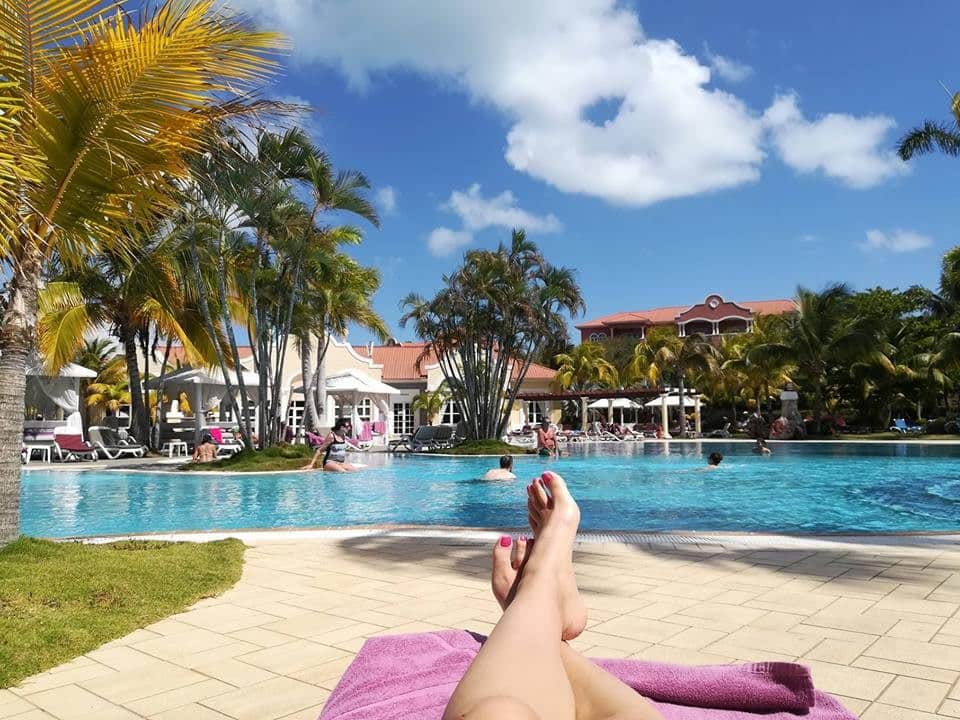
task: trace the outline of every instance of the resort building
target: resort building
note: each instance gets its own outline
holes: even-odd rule
[[[421,392],[438,390],[444,379],[440,365],[424,343],[391,340],[382,345],[354,345],[333,337],[328,347],[321,373],[322,386],[318,406],[321,417],[321,428],[329,428],[336,417],[352,417],[357,438],[384,445],[390,438],[410,433],[422,424],[441,424],[456,425],[462,419],[459,409],[452,399],[434,418],[412,408],[413,400]],[[295,343],[290,343],[283,367],[280,404],[288,434],[299,435],[304,427],[305,400],[302,363]],[[228,402],[224,403],[219,370],[209,370],[202,374],[201,383],[189,372],[194,385],[184,386],[188,402],[203,409],[202,423],[229,422],[232,418]],[[512,410],[510,429],[536,423],[545,417],[555,422],[560,418],[561,402],[546,400],[517,400]],[[522,394],[543,394],[551,391],[555,370],[533,363],[519,389]],[[253,372],[253,361],[249,346],[239,348],[245,379]],[[173,348],[170,361],[175,367],[182,360],[182,348]],[[177,418],[177,408],[171,406],[176,420],[196,425],[197,417]],[[173,398],[178,396],[181,388],[170,385],[166,390]],[[181,371],[166,374],[174,382],[185,372]]]
[[[785,315],[799,312],[794,300],[785,299],[733,302],[717,294],[710,294],[701,302],[693,305],[675,306],[616,313],[576,325],[581,334],[581,342],[598,342],[620,337],[627,337],[643,341],[649,328],[660,326],[674,327],[681,337],[698,333],[708,337],[719,337],[724,335],[751,332],[755,317],[759,315]]]

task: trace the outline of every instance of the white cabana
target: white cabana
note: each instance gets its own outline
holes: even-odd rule
[[[65,364],[56,375],[51,375],[39,360],[27,363],[25,402],[26,407],[43,416],[44,422],[61,420],[52,415],[61,415],[68,425],[81,427],[80,404],[80,380],[96,378],[97,373],[91,369],[72,363]],[[32,419],[26,423],[25,427],[35,426],[37,422]]]
[[[664,438],[670,439],[669,429],[668,408],[680,406],[680,395],[678,391],[674,391],[662,395],[645,403],[645,407],[661,407],[661,425]],[[684,409],[692,407],[694,414],[694,434],[699,437],[702,431],[701,414],[702,396],[694,391],[684,393]],[[680,418],[681,427],[685,427],[686,418]]]
[[[175,398],[181,393],[186,394],[193,412],[195,442],[199,440],[205,414],[215,408],[220,407],[222,417],[224,408],[230,403],[230,398],[226,397],[226,381],[220,369],[184,367],[172,372],[149,380],[146,385],[151,389],[164,388],[168,395]],[[239,377],[243,380],[248,398],[255,399],[260,378],[257,373],[243,370]],[[227,374],[234,392],[239,392],[239,380],[236,371],[230,370]],[[171,404],[171,411],[167,413],[167,420],[173,420],[182,417],[177,408],[175,399]]]
[[[351,405],[351,419],[355,432],[361,432],[361,420],[358,409],[362,400],[369,397],[377,407],[385,429],[377,438],[383,444],[387,443],[390,430],[393,424],[391,397],[400,393],[398,389],[359,371],[349,369],[327,377],[325,384],[325,395],[337,399],[343,405]],[[362,441],[367,439],[357,435]]]
[[[637,410],[643,407],[629,398],[623,398],[603,399],[601,398],[589,404],[587,409],[598,410],[607,410],[607,422],[613,422],[613,410],[616,409],[620,410],[620,421],[623,422],[625,410]]]

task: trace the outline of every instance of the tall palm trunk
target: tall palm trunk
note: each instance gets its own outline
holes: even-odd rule
[[[683,438],[687,437],[687,428],[685,414],[685,393],[684,370],[681,365],[678,369],[678,386],[679,394],[678,405],[680,417],[680,437]]]
[[[319,425],[319,419],[317,410],[316,397],[314,390],[314,375],[312,357],[311,334],[307,331],[299,339],[301,362],[301,375],[304,398],[304,430],[316,433]]]
[[[27,360],[35,345],[41,256],[34,243],[27,243],[19,262],[12,263],[13,272],[9,286],[9,297],[0,328],[0,442],[0,544],[5,544],[19,536],[19,511],[20,451],[22,444]]]
[[[823,388],[818,380],[814,385],[814,400],[813,404],[814,426],[815,435],[820,435],[822,431],[823,396]]]
[[[129,382],[130,402],[130,428],[131,432],[138,442],[146,442],[149,437],[149,420],[143,394],[137,354],[137,345],[134,333],[125,326],[120,326],[119,333],[124,350]]]

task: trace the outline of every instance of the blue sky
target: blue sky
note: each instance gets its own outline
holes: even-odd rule
[[[432,293],[469,247],[489,247],[509,238],[509,225],[522,221],[553,263],[575,267],[588,305],[587,318],[622,310],[696,302],[714,290],[736,301],[791,296],[797,284],[818,288],[831,281],[847,281],[855,287],[935,285],[940,255],[957,242],[953,231],[959,161],[932,155],[905,166],[890,155],[900,134],[925,119],[947,120],[949,99],[939,82],[958,88],[952,31],[960,20],[960,4],[924,1],[923,22],[907,4],[883,3],[871,14],[860,3],[728,3],[614,2],[610,0],[491,0],[483,4],[461,0],[289,0],[232,2],[290,37],[294,48],[270,94],[307,102],[316,108],[309,126],[339,167],[362,170],[382,195],[383,229],[370,229],[356,256],[384,273],[375,304],[401,340],[412,334],[397,327],[399,300],[409,292]]]

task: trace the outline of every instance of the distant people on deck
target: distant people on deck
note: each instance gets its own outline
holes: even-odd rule
[[[765,455],[771,455],[772,453],[764,439],[757,437],[755,446],[751,449],[754,454]]]
[[[315,469],[322,454],[323,456],[320,466],[323,470],[333,472],[348,472],[358,470],[356,466],[348,462],[346,456],[347,449],[350,444],[347,439],[352,433],[352,421],[346,418],[338,418],[330,432],[325,438],[323,442],[317,449],[310,462],[301,469],[306,470]]]
[[[483,477],[483,480],[490,481],[511,480],[516,479],[516,475],[512,472],[513,460],[512,455],[503,455],[500,459],[499,464],[499,468],[495,468],[487,471]]]
[[[197,445],[194,451],[192,459],[192,463],[210,463],[216,460],[218,451],[218,447],[214,442],[212,436],[208,433],[204,433],[201,443]]]
[[[537,450],[539,455],[547,457],[559,457],[559,447],[557,441],[555,432],[551,426],[549,420],[545,418],[541,422],[540,427],[536,430]]]

